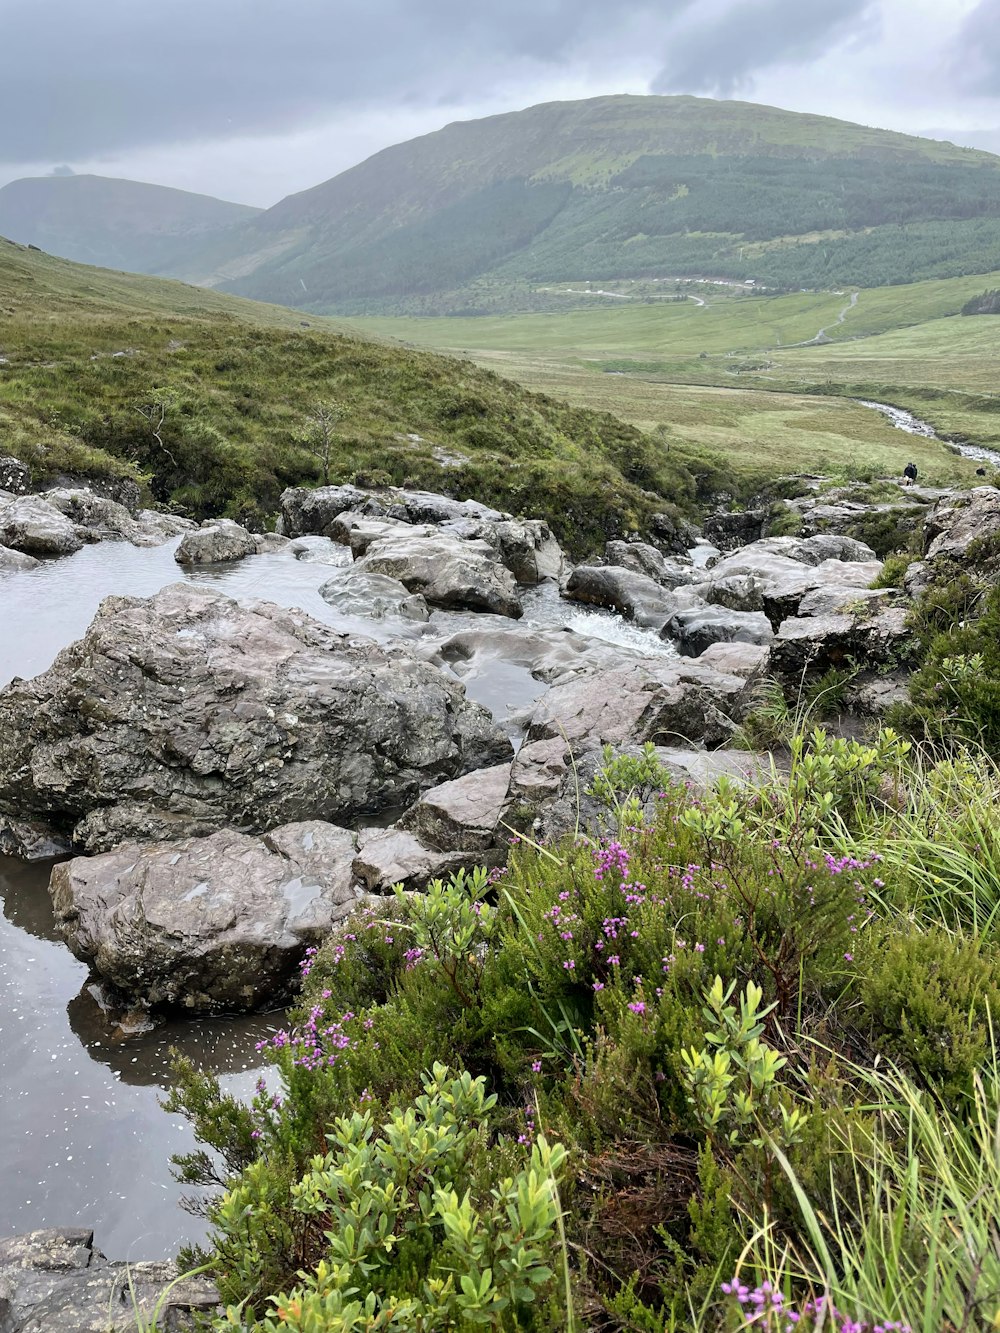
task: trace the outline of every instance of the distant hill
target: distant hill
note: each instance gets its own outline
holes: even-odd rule
[[[456,124],[384,151],[321,185],[292,196],[205,246],[179,267],[184,276],[256,298],[336,313],[477,313],[532,306],[534,288],[552,282],[642,277],[702,276],[749,280],[770,288],[870,286],[992,270],[1000,250],[1000,157],[942,142],[746,103],[683,97],[614,96],[537,106],[521,112]]]
[[[251,219],[261,210],[206,196],[156,185],[92,175],[72,175],[20,179],[0,188],[0,234],[23,244],[32,244],[49,253],[78,262],[145,273],[172,271],[183,264],[182,256],[234,225]]]

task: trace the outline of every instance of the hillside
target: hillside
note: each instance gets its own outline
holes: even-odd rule
[[[144,482],[155,497],[200,518],[224,512],[257,526],[267,521],[284,486],[317,481],[321,468],[310,448],[310,412],[319,404],[333,404],[337,418],[329,479],[416,485],[546,517],[572,551],[586,550],[612,534],[643,527],[652,514],[672,505],[690,509],[714,475],[710,461],[691,466],[661,450],[651,437],[607,414],[585,411],[528,391],[472,363],[345,336],[325,321],[165,280],[107,272],[56,259],[0,239],[0,451],[23,458],[38,481],[60,475],[130,475]],[[157,442],[140,407],[163,405],[163,425]]]
[[[184,254],[234,225],[252,219],[260,210],[203,195],[146,183],[88,175],[60,177],[23,178],[0,188],[0,235],[77,262],[147,273],[174,271]]]
[[[447,128],[386,150],[314,189],[289,197],[186,260],[183,276],[248,296],[336,313],[478,313],[565,305],[572,298],[538,291],[548,283],[650,277],[709,276],[751,281],[770,289],[826,288],[849,284],[870,286],[990,270],[1000,247],[1000,158],[949,144],[746,103],[683,97],[616,96],[545,105]]]

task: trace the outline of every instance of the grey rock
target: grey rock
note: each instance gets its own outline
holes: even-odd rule
[[[289,538],[273,532],[267,532],[259,534],[254,534],[256,554],[282,554],[292,544]]]
[[[929,563],[925,561],[914,561],[907,568],[903,577],[903,587],[906,594],[911,598],[916,599],[929,587],[934,580],[934,571]]]
[[[85,1228],[39,1230],[20,1236],[0,1239],[0,1333],[135,1333],[152,1326],[153,1318],[160,1333],[178,1333],[195,1328],[197,1317],[213,1315],[219,1304],[219,1295],[213,1284],[201,1277],[179,1280],[176,1265],[166,1262],[109,1262],[93,1244],[93,1231]]]
[[[0,572],[21,571],[39,567],[41,563],[37,558],[4,546],[0,546]]]
[[[481,854],[444,852],[428,847],[414,833],[398,828],[362,830],[358,837],[358,851],[353,863],[353,873],[370,892],[388,893],[398,884],[408,891],[422,889],[432,880],[446,877],[461,869],[469,869],[483,859]]]
[[[881,719],[896,704],[905,704],[909,701],[908,678],[905,673],[895,672],[890,674],[869,676],[852,681],[847,688],[845,701],[853,713]]]
[[[48,825],[41,821],[21,820],[11,817],[2,817],[0,821],[0,854],[29,862],[48,860],[71,852],[71,843],[68,837],[62,837],[54,833]]]
[[[895,599],[895,592],[891,589],[873,589],[867,586],[836,585],[816,588],[805,595],[798,604],[798,616],[828,615],[891,604]]]
[[[19,497],[0,508],[0,545],[32,555],[50,556],[70,554],[82,548],[87,537],[86,530],[78,527],[55,506],[40,496],[29,495]]]
[[[131,511],[116,501],[98,494],[87,488],[58,488],[45,491],[42,499],[55,507],[78,528],[87,530],[89,541],[124,540],[137,545],[159,544],[151,540],[153,534],[136,520]]]
[[[930,561],[945,558],[957,561],[966,561],[971,544],[982,539],[996,538],[1000,533],[1000,491],[992,487],[978,487],[972,490],[940,501],[927,516],[924,529],[925,556]]]
[[[730,551],[744,546],[761,538],[765,529],[769,516],[769,510],[765,508],[734,512],[717,513],[708,516],[703,523],[704,537],[724,551]]]
[[[192,565],[227,562],[244,558],[257,552],[258,538],[240,525],[228,519],[218,519],[188,533],[183,537],[174,554],[174,559],[180,564]]]
[[[325,564],[336,567],[345,567],[352,562],[354,556],[341,545],[328,537],[314,536],[308,536],[290,540],[285,552],[297,560],[307,563]]]
[[[83,639],[61,652],[49,670],[31,681],[14,681],[0,693],[0,824],[33,819],[88,850],[107,850],[123,840],[146,841],[203,835],[230,824],[257,832],[307,818],[338,822],[410,803],[427,787],[510,758],[510,743],[483,708],[466,700],[462,687],[433,667],[322,625],[303,613],[260,602],[244,607],[212,590],[176,583],[149,599],[105,599]]]
[[[429,621],[430,613],[424,596],[411,594],[401,581],[379,574],[375,574],[349,567],[339,576],[321,585],[318,592],[325,601],[346,616],[365,616],[375,619],[394,617],[419,622]]]
[[[156,1008],[185,1008],[197,1012],[250,1010],[283,995],[308,944],[317,942],[359,903],[351,875],[356,841],[349,831],[318,820],[285,825],[258,839],[227,828],[207,837],[148,845],[124,844],[111,853],[66,861],[53,867],[49,887],[58,931],[75,955],[92,966],[121,995]]]
[[[671,616],[698,599],[687,588],[671,592],[647,576],[619,566],[581,565],[572,570],[563,593],[569,599],[613,610],[642,626],[660,629]]]
[[[717,607],[682,610],[669,619],[661,632],[662,636],[671,638],[683,654],[696,657],[713,644],[721,642],[734,642],[767,646],[775,636],[770,621],[762,612],[735,611]]]
[[[403,539],[421,537],[430,538],[437,535],[437,530],[431,525],[411,525],[402,520],[370,515],[352,510],[341,512],[329,525],[329,534],[331,539],[350,548],[352,556],[356,559],[365,555],[369,547],[376,541],[398,537]]]
[[[478,535],[496,550],[503,565],[510,570],[518,584],[535,585],[549,579],[560,579],[566,563],[562,549],[546,522],[535,519],[502,519],[497,521],[481,522],[478,526]]]
[[[411,593],[421,594],[430,605],[450,609],[466,609],[519,618],[523,613],[512,574],[498,561],[492,548],[484,542],[462,540],[451,534],[433,530],[426,535],[418,530],[400,532],[373,542],[357,564],[359,569],[399,579]]]
[[[727,642],[719,641],[705,648],[698,658],[699,663],[723,674],[736,676],[755,681],[763,677],[770,659],[770,649],[768,645],[758,645],[740,642]]]
[[[412,832],[427,846],[442,852],[456,852],[484,850],[494,846],[498,838],[498,830],[511,776],[511,763],[469,774],[430,790],[398,821],[397,827]]]
[[[330,537],[329,527],[340,514],[348,510],[384,515],[387,507],[385,502],[375,494],[350,485],[321,487],[316,489],[288,488],[280,498],[280,510],[276,531],[291,538],[312,534]]]
[[[656,548],[645,543],[616,540],[605,543],[604,560],[607,565],[621,567],[642,575],[670,590],[692,582],[695,572],[691,560],[666,557]]]
[[[820,676],[831,668],[856,670],[898,663],[909,655],[911,635],[906,623],[907,613],[903,608],[890,608],[876,611],[870,618],[848,614],[790,618],[781,625],[772,648],[771,667],[774,674],[789,688],[797,689],[803,681]]]

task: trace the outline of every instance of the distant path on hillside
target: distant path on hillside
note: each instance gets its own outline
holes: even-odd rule
[[[790,347],[804,347],[819,344],[827,340],[826,335],[828,326],[820,329],[813,338],[798,343],[786,345]],[[860,293],[856,291],[851,294],[850,302],[843,307],[835,321],[836,325],[842,325],[848,313],[857,305]]]

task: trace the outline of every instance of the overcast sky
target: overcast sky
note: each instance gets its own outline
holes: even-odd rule
[[[292,191],[313,186],[384,147],[449,123],[549,101],[618,92],[692,93],[762,102],[1000,150],[1000,0],[489,0],[178,0],[0,0],[0,185],[19,176],[47,174],[58,167],[152,181],[266,207]]]

